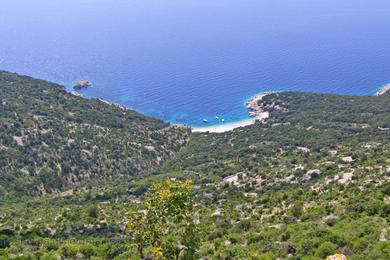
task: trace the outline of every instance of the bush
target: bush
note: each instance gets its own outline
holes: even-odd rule
[[[333,254],[338,247],[338,246],[330,242],[323,242],[316,251],[316,255],[323,258],[329,255]]]
[[[8,237],[2,236],[0,238],[0,249],[4,249],[9,247],[10,245],[9,239],[7,238]]]
[[[303,207],[302,203],[296,203],[291,209],[291,214],[296,218],[300,218],[302,216],[303,212]]]
[[[96,205],[92,205],[94,206],[91,206],[87,209],[88,215],[89,216],[93,218],[97,218],[98,216],[98,209]]]
[[[0,249],[0,256],[4,257],[4,259],[8,259],[8,251],[5,249]],[[2,259],[1,257],[0,259]]]

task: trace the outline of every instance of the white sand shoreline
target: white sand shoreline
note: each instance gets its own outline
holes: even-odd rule
[[[244,120],[228,123],[223,123],[215,125],[196,127],[191,128],[192,132],[197,133],[203,133],[207,132],[214,133],[222,133],[234,130],[235,129],[255,124],[257,120],[263,122],[269,118],[269,112],[263,110],[257,103],[262,100],[267,95],[272,94],[269,92],[265,92],[254,96],[246,102],[246,108],[251,111],[249,113],[250,118]]]
[[[226,123],[215,125],[205,126],[195,127],[191,128],[193,133],[204,133],[208,132],[213,133],[222,133],[226,132],[231,131],[238,128],[247,126],[255,124],[256,120],[263,121],[269,118],[269,112],[263,112],[258,116],[254,118],[244,119],[246,120],[241,120],[236,122]]]
[[[227,123],[215,125],[196,127],[192,127],[192,132],[197,133],[204,133],[208,132],[215,133],[222,133],[234,130],[235,129],[240,127],[244,127],[255,123],[255,119],[245,119],[247,120],[242,120],[237,122]]]

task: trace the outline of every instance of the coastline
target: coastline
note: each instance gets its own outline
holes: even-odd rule
[[[381,96],[386,94],[386,93],[390,92],[390,84],[386,84],[388,85],[385,85],[378,90],[377,95],[377,96]]]
[[[195,127],[191,128],[193,133],[205,133],[209,132],[214,133],[222,133],[234,130],[234,129],[251,125],[255,123],[255,119],[246,119],[244,120],[240,120],[240,121],[222,124],[206,126]]]
[[[263,115],[258,116],[258,117],[242,120],[235,122],[207,126],[195,127],[191,128],[193,133],[208,133],[206,132],[215,133],[222,133],[234,130],[241,127],[245,127],[256,123],[256,121],[262,121],[268,119],[269,115],[269,113],[264,111]]]
[[[186,126],[190,128],[193,133],[208,133],[206,132],[215,133],[222,133],[231,131],[235,129],[252,125],[256,123],[256,121],[265,122],[269,117],[269,112],[263,110],[258,106],[258,102],[262,100],[264,97],[276,92],[263,92],[253,96],[246,100],[243,105],[247,108],[248,112],[248,118],[232,122],[226,123],[222,123],[213,125],[197,126]],[[108,101],[102,98],[95,98],[98,100],[108,105],[112,105],[117,107],[121,109],[131,109],[135,111],[134,109],[123,106],[123,105]],[[68,90],[70,94],[77,97],[86,98],[83,94],[76,91]],[[171,124],[178,126],[184,126],[183,124]],[[136,112],[143,113],[138,111]]]
[[[264,97],[270,95],[272,92],[264,92],[254,96],[246,102],[246,107],[249,111],[249,116],[250,118],[234,122],[215,125],[206,126],[192,127],[191,129],[193,133],[208,133],[206,132],[215,133],[222,133],[234,130],[241,127],[245,127],[256,123],[256,121],[265,122],[269,117],[269,112],[263,110],[259,103]]]
[[[269,119],[269,112],[263,110],[262,104],[258,103],[265,97],[272,94],[278,93],[284,91],[268,91],[266,92],[261,92],[252,96],[244,101],[243,104],[248,110],[248,118],[242,119],[236,121],[216,124],[212,124],[201,126],[194,126],[174,123],[166,121],[173,126],[184,126],[191,129],[192,133],[223,133],[235,130],[236,129],[252,125],[256,123],[256,121],[265,122]],[[121,109],[129,109],[145,115],[147,115],[143,111],[139,111],[131,107],[129,107],[100,98],[86,96],[82,93],[71,89],[71,88],[64,84],[65,88],[71,95],[83,98],[95,98],[106,104],[115,106]],[[390,84],[387,84],[377,89],[376,93],[370,95],[377,96],[381,96],[390,93]]]

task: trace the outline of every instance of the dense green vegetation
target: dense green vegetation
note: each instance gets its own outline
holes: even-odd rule
[[[170,126],[163,122],[117,106],[107,104],[102,101],[93,99],[87,100],[66,92],[64,87],[43,81],[4,72],[0,72],[0,167],[1,171],[0,184],[0,196],[28,194],[28,195],[52,193],[67,190],[73,193],[80,182],[99,179],[125,178],[138,175],[152,173],[160,165],[178,151],[187,142],[189,134],[188,130]]]
[[[0,135],[0,258],[49,259],[56,257],[75,259],[138,259],[142,256],[157,259],[320,259],[337,252],[347,255],[349,259],[390,259],[390,96],[362,97],[303,93],[280,93],[267,96],[262,102],[271,115],[268,122],[220,134],[189,134],[187,129],[171,127],[160,121],[96,100],[85,100],[67,93],[61,86],[3,72],[0,77],[1,130]],[[19,145],[13,136],[22,137],[23,144]],[[189,182],[177,182],[192,178],[192,190]],[[91,151],[92,155],[86,157],[84,150]],[[68,147],[69,138],[76,140]],[[111,163],[109,167],[104,163],[107,158]]]
[[[245,258],[249,255],[262,255],[266,258],[287,257],[286,248],[294,248],[297,259],[309,256],[322,258],[338,249],[356,259],[388,259],[390,246],[388,241],[390,204],[389,198],[390,154],[390,101],[388,97],[358,97],[301,93],[282,93],[269,96],[262,102],[266,104],[279,104],[280,109],[271,109],[271,119],[264,125],[260,124],[224,134],[195,134],[188,147],[166,165],[162,172],[183,172],[193,176],[200,188],[205,219],[203,220],[210,232],[202,248],[205,255],[211,254],[217,257]]]

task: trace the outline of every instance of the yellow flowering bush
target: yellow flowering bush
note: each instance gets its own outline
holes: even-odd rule
[[[176,258],[180,255],[186,258],[193,259],[196,253],[198,242],[197,230],[193,220],[192,181],[189,179],[182,182],[178,181],[165,180],[161,182],[153,184],[147,194],[142,207],[130,213],[128,219],[127,229],[135,247],[136,245],[140,257],[151,256],[157,259],[169,259]]]

